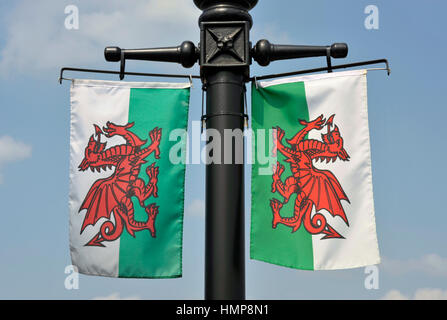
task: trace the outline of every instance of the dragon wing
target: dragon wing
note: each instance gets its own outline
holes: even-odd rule
[[[110,220],[111,212],[125,194],[125,186],[116,178],[115,173],[113,175],[107,178],[99,179],[93,184],[86,196],[84,201],[80,207],[79,212],[85,209],[87,210],[81,230],[81,234],[88,225],[94,225],[100,218],[104,217]]]
[[[332,172],[325,170],[321,170],[314,168],[311,164],[310,168],[300,168],[300,173],[299,186],[314,204],[317,212],[322,209],[326,210],[333,216],[340,216],[345,222],[349,226],[347,218],[342,205],[341,204],[341,200],[346,200],[349,204],[349,199],[343,190],[339,182]]]

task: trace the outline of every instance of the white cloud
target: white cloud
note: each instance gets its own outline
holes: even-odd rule
[[[2,27],[6,29],[6,35],[5,45],[0,48],[0,73],[35,73],[59,68],[66,65],[75,66],[93,65],[104,61],[103,52],[104,47],[110,45],[118,45],[124,48],[179,45],[183,40],[191,40],[197,42],[199,35],[199,30],[197,22],[200,12],[194,5],[192,1],[176,0],[165,1],[161,0],[136,0],[132,1],[110,0],[105,3],[101,0],[77,1],[64,1],[44,0],[40,1],[22,0],[8,15]],[[73,3],[79,8],[79,30],[67,30],[64,23],[67,16],[64,11],[66,6]]]
[[[205,217],[205,203],[204,201],[199,199],[196,199],[192,201],[185,210],[187,215],[191,216],[195,216],[203,218]]]
[[[440,289],[424,288],[416,290],[415,294],[413,299],[418,300],[447,300],[447,290],[444,291]]]
[[[142,299],[138,296],[121,297],[120,294],[121,293],[116,292],[106,296],[102,297],[102,296],[95,297],[91,300],[140,300]]]
[[[3,180],[1,172],[4,166],[10,163],[22,160],[30,157],[32,152],[32,147],[22,142],[16,140],[9,136],[1,136],[0,139],[0,185]]]
[[[416,290],[414,294],[411,298],[412,300],[447,300],[447,290],[438,289],[430,288],[422,288]],[[391,290],[381,299],[386,300],[409,300],[410,298],[397,290]]]
[[[386,300],[408,300],[409,298],[401,293],[400,291],[396,290],[391,290],[381,299]]]
[[[57,1],[51,0],[22,0],[5,14],[6,18],[0,24],[6,35],[4,43],[0,43],[0,75],[4,76],[18,74],[37,75],[56,73],[61,66],[94,67],[106,63],[103,56],[103,49],[107,46],[119,46],[125,48],[137,48],[179,45],[183,40],[190,40],[197,44],[199,40],[198,18],[202,12],[189,0],[134,0],[130,1],[114,0],[86,0],[82,1],[74,0]],[[275,43],[289,43],[290,39],[288,33],[273,23],[255,24],[250,36],[254,42],[265,37]],[[76,5],[79,10],[79,30],[66,30],[65,25],[66,14],[64,9],[68,5]],[[161,64],[165,70],[171,64]],[[115,68],[119,68],[117,64],[109,64]]]
[[[383,261],[382,266],[384,270],[394,274],[398,274],[401,275],[407,273],[413,272],[424,273],[432,276],[447,277],[447,258],[442,257],[436,254],[428,254],[418,259],[400,260],[395,260],[384,258]]]

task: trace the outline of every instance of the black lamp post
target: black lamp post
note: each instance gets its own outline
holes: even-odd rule
[[[206,128],[218,130],[224,140],[224,130],[244,129],[244,97],[245,83],[249,81],[249,68],[252,58],[262,66],[268,65],[273,60],[321,56],[337,58],[345,58],[348,50],[346,44],[334,44],[330,46],[305,46],[275,45],[266,40],[260,40],[252,49],[249,37],[249,32],[253,22],[249,12],[259,0],[194,0],[195,5],[203,11],[199,19],[199,23],[201,35],[199,48],[187,40],[177,47],[148,49],[121,49],[117,47],[109,47],[105,49],[105,57],[107,61],[121,61],[121,71],[123,76],[125,59],[129,59],[174,62],[180,63],[185,67],[191,67],[199,60],[202,82],[207,93],[206,106]],[[233,144],[231,150],[223,149],[225,144],[222,139],[221,163],[211,163],[206,165],[206,221],[205,244],[205,299],[245,299],[244,200],[244,165],[235,163],[228,164],[222,163],[226,153],[230,152],[234,155],[243,154],[244,150],[243,145]]]
[[[244,97],[245,83],[249,78],[250,52],[249,31],[252,25],[252,18],[247,11],[256,5],[257,0],[225,1],[193,0],[203,12],[199,19],[199,24],[201,32],[200,53],[201,76],[207,92],[206,108],[207,112],[207,129],[216,129],[225,140],[224,130],[244,129]],[[244,201],[244,164],[216,164],[212,163],[206,166],[206,221],[205,244],[205,299],[245,299]],[[225,150],[222,142],[221,159],[226,159],[225,153],[243,155],[244,149],[242,144],[232,146],[231,150]]]

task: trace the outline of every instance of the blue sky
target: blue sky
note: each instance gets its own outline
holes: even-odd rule
[[[57,84],[59,67],[66,66],[118,69],[118,65],[103,61],[104,46],[117,45],[130,48],[175,45],[185,40],[199,41],[197,19],[200,13],[189,1],[136,0],[132,1],[66,0],[18,1],[7,0],[0,3],[0,201],[0,298],[63,299],[90,299],[95,297],[157,299],[199,299],[203,298],[204,232],[203,206],[204,194],[204,165],[191,165],[187,167],[184,236],[184,273],[182,279],[162,280],[134,280],[98,278],[80,275],[79,290],[66,290],[64,269],[70,262],[68,240],[69,92],[69,83]],[[441,163],[447,156],[444,130],[447,113],[445,98],[444,60],[447,48],[444,41],[446,3],[442,1],[328,1],[261,0],[251,12],[255,22],[251,34],[252,43],[264,37],[273,43],[312,44],[349,43],[350,53],[343,63],[388,57],[393,71],[389,78],[383,70],[368,73],[369,112],[376,219],[382,263],[379,267],[379,290],[365,290],[365,269],[319,272],[298,271],[249,260],[247,247],[247,299],[312,299],[447,298],[447,258],[446,239],[447,211],[444,204],[447,174]],[[273,63],[265,69],[253,64],[251,74],[258,75],[322,66],[324,59],[316,58]],[[145,62],[129,62],[126,67],[131,71],[197,73],[199,68],[185,70],[176,65]],[[65,5],[76,4],[80,12],[80,30],[65,30]],[[364,8],[371,3],[379,8],[379,30],[366,30]],[[191,95],[190,121],[200,119],[200,83],[196,81]],[[250,213],[249,200],[250,183],[248,166],[246,172],[246,240],[248,245]],[[116,79],[108,76],[66,74],[70,76]],[[147,80],[130,77],[126,80]]]

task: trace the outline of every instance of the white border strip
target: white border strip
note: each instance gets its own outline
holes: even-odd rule
[[[147,88],[170,89],[183,89],[191,87],[191,83],[181,83],[159,82],[131,82],[111,81],[101,80],[79,79],[72,79],[72,85],[75,86],[103,87],[130,88]]]
[[[359,70],[354,70],[339,72],[327,73],[311,75],[290,77],[283,78],[267,81],[258,81],[258,87],[265,88],[270,86],[283,84],[288,83],[311,81],[325,79],[339,77],[350,76],[367,75],[367,69],[361,69]]]

